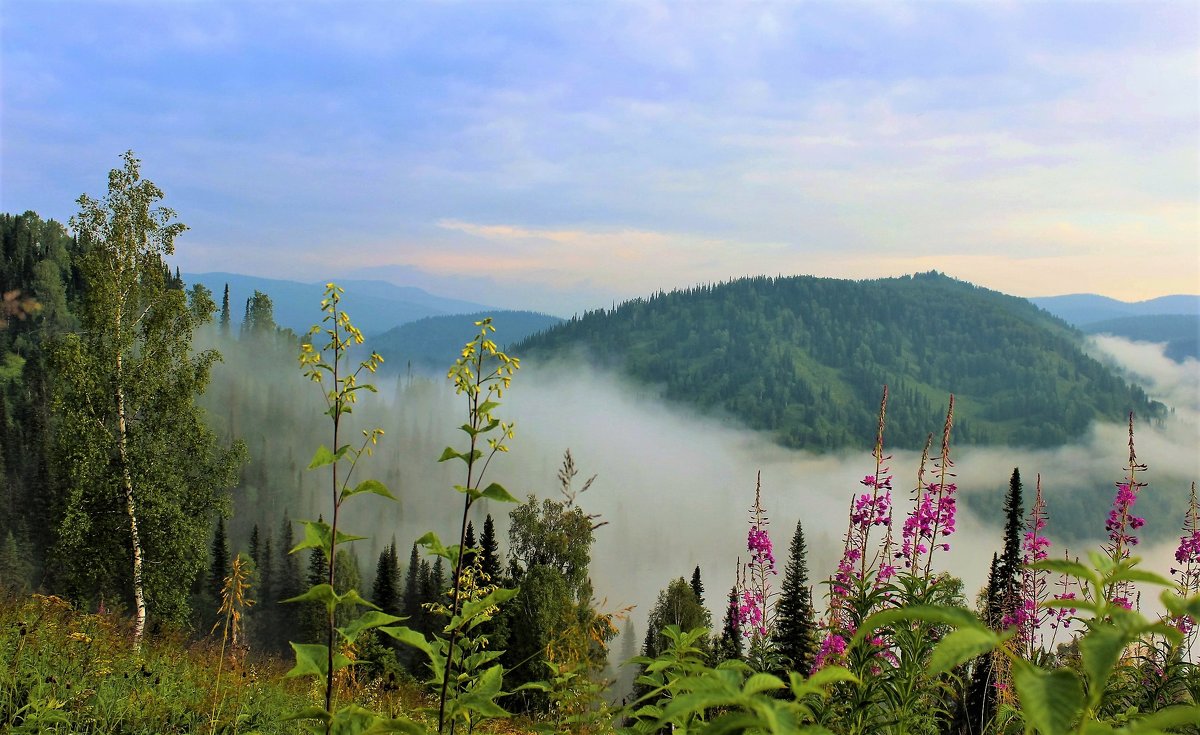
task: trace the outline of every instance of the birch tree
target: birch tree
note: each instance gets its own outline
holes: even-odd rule
[[[243,448],[220,449],[193,399],[206,388],[212,364],[221,358],[216,351],[192,352],[192,335],[199,324],[211,320],[215,303],[197,291],[190,305],[182,289],[173,288],[165,258],[174,252],[175,239],[186,229],[171,209],[157,205],[164,193],[153,183],[140,177],[139,160],[127,151],[121,168],[110,171],[107,194],[99,200],[83,194],[71,225],[83,252],[79,266],[85,283],[79,333],[67,335],[54,346],[52,362],[62,494],[59,504],[56,551],[59,584],[77,597],[123,601],[132,605],[135,638],[140,641],[149,613],[178,622],[187,618],[189,585],[205,567],[206,541],[213,517],[227,508],[226,488],[233,484]]]

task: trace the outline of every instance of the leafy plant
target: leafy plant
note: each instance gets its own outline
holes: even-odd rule
[[[365,538],[347,533],[338,528],[343,503],[356,495],[371,494],[396,499],[379,480],[369,479],[350,485],[360,459],[371,454],[383,430],[376,428],[362,430],[358,446],[343,442],[343,419],[352,413],[359,390],[375,391],[374,386],[357,380],[364,371],[374,373],[382,359],[374,353],[351,372],[345,364],[350,346],[363,343],[363,336],[339,305],[344,290],[329,282],[322,302],[323,324],[312,327],[309,337],[322,336],[328,340],[319,350],[310,342],[303,343],[299,362],[307,377],[322,387],[332,428],[332,448],[320,445],[308,467],[310,471],[329,466],[331,474],[332,521],[302,521],[306,537],[289,552],[296,553],[308,548],[319,550],[328,566],[328,582],[312,586],[308,591],[284,602],[315,602],[325,606],[327,623],[325,644],[291,643],[297,663],[286,676],[315,676],[324,684],[324,707],[308,707],[293,715],[293,719],[316,719],[321,723],[313,732],[338,733],[359,733],[369,726],[379,732],[410,731],[415,726],[407,720],[384,720],[354,703],[335,710],[335,685],[339,671],[354,663],[345,652],[365,631],[399,622],[402,618],[379,611],[353,588],[339,594],[335,585],[337,545]],[[355,606],[371,608],[337,628],[337,609]],[[348,465],[342,475],[342,463]]]

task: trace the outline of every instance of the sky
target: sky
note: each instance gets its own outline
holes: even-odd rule
[[[0,210],[68,220],[80,194],[103,195],[107,173],[130,148],[188,227],[173,261],[186,272],[226,271],[308,281],[370,276],[495,306],[537,309],[563,315],[658,291],[756,274],[870,278],[933,270],[1022,297],[1091,292],[1126,300],[1200,291],[1200,4],[1193,2],[1082,3],[1078,2],[736,2],[44,2],[0,0]]]

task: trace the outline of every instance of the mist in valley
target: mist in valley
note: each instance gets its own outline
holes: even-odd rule
[[[660,401],[653,387],[638,386],[580,361],[541,364],[525,360],[496,415],[517,425],[510,451],[493,459],[487,475],[518,497],[560,498],[557,471],[568,448],[579,471],[575,488],[595,474],[591,489],[579,497],[580,506],[608,522],[596,531],[591,570],[597,598],[608,611],[633,606],[634,636],[644,634],[644,619],[659,590],[700,566],[714,626],[721,625],[727,592],[735,582],[739,557],[745,558],[747,522],[758,472],[781,576],[796,523],[802,520],[807,541],[809,574],[820,607],[826,578],[839,560],[851,500],[864,476],[875,472],[871,436],[863,436],[861,450],[822,454],[784,449],[763,434]],[[461,462],[436,462],[444,446],[465,447],[466,404],[443,376],[372,375],[380,393],[363,397],[350,419],[349,437],[378,424],[387,432],[374,456],[363,459],[355,477],[384,480],[399,500],[394,503],[371,496],[346,504],[341,528],[371,537],[355,546],[368,589],[379,550],[394,538],[403,560],[417,537],[432,529],[448,543],[456,541],[463,498],[451,488],[464,480]],[[1028,512],[1039,473],[1048,505],[1052,554],[1083,554],[1103,541],[1105,514],[1128,459],[1126,424],[1098,423],[1071,445],[1045,449],[952,446],[954,472],[960,498],[958,523],[950,554],[939,554],[934,565],[962,578],[969,605],[984,582],[990,560],[1001,544],[1000,502],[1014,466],[1021,469]],[[296,371],[241,363],[263,359],[262,354],[230,355],[218,371],[208,404],[213,416],[247,441],[251,454],[266,453],[267,470],[256,471],[252,462],[237,495],[233,545],[244,543],[251,522],[275,525],[285,506],[294,521],[330,512],[329,474],[303,470],[317,445],[331,443],[319,389]],[[1162,348],[1099,337],[1090,348],[1115,362],[1175,412],[1159,425],[1136,424],[1137,457],[1150,466],[1138,509],[1148,515],[1143,537],[1155,539],[1139,549],[1157,571],[1165,572],[1177,541],[1189,483],[1199,476],[1200,371],[1194,361],[1178,365],[1162,357]],[[920,453],[889,450],[897,523],[909,509]],[[483,500],[471,512],[477,531],[487,513],[493,514],[505,550],[508,506]],[[238,398],[227,395],[231,384],[250,379],[259,382]],[[260,486],[281,483],[268,498]]]

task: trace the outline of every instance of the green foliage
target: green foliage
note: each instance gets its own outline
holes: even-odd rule
[[[386,488],[375,480],[366,480],[353,487],[350,482],[360,459],[370,455],[383,431],[377,428],[362,430],[359,446],[341,443],[343,418],[352,413],[359,390],[376,391],[372,385],[358,382],[363,371],[374,373],[381,359],[374,353],[351,372],[346,369],[346,353],[353,344],[362,344],[363,338],[339,305],[343,291],[330,282],[322,305],[324,326],[314,326],[309,334],[329,340],[318,349],[310,342],[302,344],[300,362],[307,378],[321,386],[332,428],[332,450],[321,445],[309,465],[310,471],[328,467],[331,474],[332,522],[304,521],[305,538],[290,550],[290,554],[311,548],[315,573],[327,571],[327,582],[312,584],[306,592],[283,602],[318,604],[325,609],[325,644],[291,643],[297,661],[287,677],[315,676],[324,685],[324,707],[308,707],[294,714],[291,719],[319,721],[312,731],[330,733],[359,733],[371,728],[381,732],[395,731],[388,727],[417,728],[408,721],[386,721],[356,704],[335,707],[335,682],[339,672],[355,663],[348,653],[363,632],[400,622],[400,617],[371,609],[356,615],[358,607],[377,608],[362,598],[354,586],[360,580],[354,555],[338,549],[338,545],[363,538],[337,529],[342,506],[350,498],[363,492],[393,498]],[[339,462],[348,466],[341,476]],[[327,564],[327,570],[319,568],[322,560]]]
[[[194,400],[206,387],[212,365],[221,357],[214,351],[192,352],[192,336],[212,312],[194,311],[170,279],[163,258],[174,252],[174,240],[185,228],[170,209],[155,206],[163,194],[152,182],[141,179],[138,160],[127,152],[123,167],[110,172],[108,193],[102,201],[81,195],[79,213],[72,220],[82,253],[77,263],[84,290],[78,314],[81,333],[60,335],[50,346],[53,431],[61,493],[55,498],[52,525],[56,535],[51,557],[55,585],[80,599],[132,601],[139,635],[147,613],[178,624],[187,621],[189,585],[205,567],[208,520],[227,507],[225,489],[233,484],[243,448],[220,449]]]
[[[281,670],[269,662],[226,661],[225,685],[215,679],[223,660],[207,643],[184,648],[175,640],[149,638],[138,652],[132,649],[128,624],[117,615],[82,614],[60,598],[36,595],[17,600],[0,597],[0,702],[0,732],[85,735],[181,733],[260,733],[264,735],[289,735],[295,729],[283,720],[285,713],[305,705],[307,693],[280,677]]]
[[[594,310],[514,346],[516,353],[538,357],[584,348],[594,357],[641,381],[661,387],[666,398],[738,417],[752,428],[771,432],[784,446],[813,449],[844,448],[872,432],[878,385],[890,385],[889,427],[893,446],[920,450],[928,427],[939,425],[939,400],[947,392],[969,396],[959,415],[958,440],[968,444],[1057,445],[1083,434],[1095,418],[1114,420],[1133,409],[1146,418],[1163,414],[1165,409],[1080,350],[1080,335],[1024,300],[931,273],[859,282],[811,277],[746,278],[628,301],[613,310]]]
[[[786,661],[789,669],[805,675],[810,672],[817,646],[817,631],[811,591],[808,580],[807,553],[802,523],[798,521],[789,549],[776,619],[775,643],[779,655]]]

